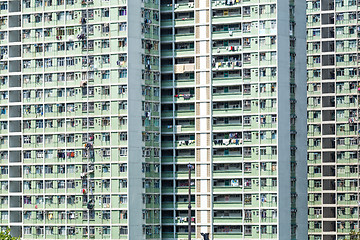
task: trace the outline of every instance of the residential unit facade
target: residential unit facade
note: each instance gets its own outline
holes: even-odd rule
[[[201,233],[209,233],[211,239],[304,239],[307,235],[306,134],[303,130],[306,125],[306,45],[305,2],[270,0],[228,0],[224,1],[196,0],[17,0],[0,2],[0,68],[0,227],[10,226],[14,235],[29,239],[183,239],[188,237],[188,222],[192,223],[192,239],[201,239]],[[191,178],[191,219],[187,216],[188,202],[188,163],[193,166]]]
[[[309,213],[309,240],[323,240],[348,239],[350,231],[358,231],[359,225],[359,182],[358,119],[359,108],[358,99],[359,88],[358,73],[358,16],[358,1],[326,0],[324,1],[307,1],[307,25],[308,105],[308,145]]]

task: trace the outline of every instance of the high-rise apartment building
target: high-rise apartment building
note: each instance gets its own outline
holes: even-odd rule
[[[161,5],[161,100],[162,106],[161,119],[162,133],[161,137],[162,239],[187,238],[187,202],[187,163],[192,163],[195,167],[193,174],[193,206],[194,238],[199,240],[201,232],[209,232],[214,239],[307,239],[306,212],[306,154],[305,139],[306,109],[305,22],[305,2],[297,1],[241,1],[237,0],[217,1],[200,0],[190,1],[162,0]]]
[[[305,2],[270,0],[24,0],[0,1],[0,227],[11,226],[12,233],[26,239],[187,239],[187,224],[192,221],[192,239],[201,239],[201,233],[210,233],[210,239],[305,239],[307,235],[306,135],[304,131],[306,124],[306,51]],[[192,218],[187,218],[188,186],[187,166],[190,162],[194,167],[191,186]]]
[[[358,23],[359,15],[357,11],[359,2],[350,0],[316,0],[307,2],[307,25],[308,105],[308,144],[309,212],[309,240],[324,240],[347,239],[350,231],[359,229],[359,131],[358,125],[359,111],[358,92],[359,94],[358,63],[359,30]]]
[[[24,1],[1,1],[1,65],[1,166],[1,224],[10,225],[13,234],[20,235],[25,239],[84,239],[142,239],[145,235],[150,239],[160,239],[160,192],[159,147],[160,129],[159,14],[159,5],[156,1],[94,0],[24,0]]]

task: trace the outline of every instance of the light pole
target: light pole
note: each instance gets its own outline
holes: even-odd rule
[[[191,170],[193,169],[193,165],[191,165],[190,163],[187,165],[188,169],[188,240],[191,240]]]

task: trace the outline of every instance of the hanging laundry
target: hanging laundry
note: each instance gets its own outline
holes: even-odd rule
[[[234,186],[239,186],[239,180],[238,179],[235,179],[231,180],[231,186],[236,187]]]
[[[189,100],[191,98],[191,94],[184,94],[184,100]]]

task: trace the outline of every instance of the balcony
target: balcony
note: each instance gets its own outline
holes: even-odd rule
[[[241,176],[242,174],[242,170],[214,170],[213,173],[213,177],[215,178],[228,177]]]
[[[226,238],[233,239],[243,239],[243,235],[241,231],[240,233],[240,229],[239,232],[233,232],[235,231],[228,232],[231,230],[223,230],[223,232],[214,232],[213,235],[214,239],[228,239]]]
[[[217,155],[213,155],[213,161],[216,162],[220,163],[221,162],[238,162],[243,160],[241,154],[237,155],[220,155],[222,156]]]
[[[213,223],[216,224],[241,224],[243,219],[241,218],[243,217],[233,217],[223,216],[221,217],[213,217]]]

